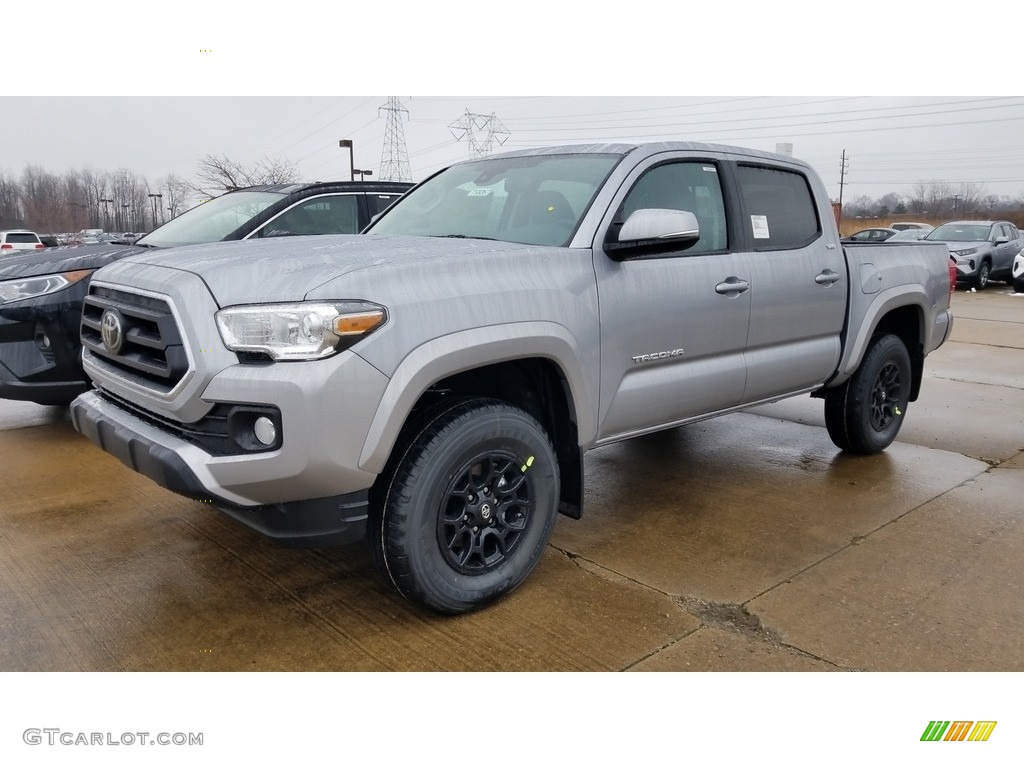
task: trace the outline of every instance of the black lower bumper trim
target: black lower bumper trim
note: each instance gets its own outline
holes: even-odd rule
[[[76,430],[129,467],[169,490],[192,499],[206,503],[262,534],[290,546],[323,546],[350,543],[365,538],[368,509],[368,490],[331,497],[252,507],[245,507],[211,494],[201,483],[183,459],[170,449],[141,436],[97,411],[81,399],[77,399],[70,406],[71,419]]]

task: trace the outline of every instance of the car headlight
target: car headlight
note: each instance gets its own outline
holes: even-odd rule
[[[263,353],[275,360],[312,360],[327,357],[345,349],[383,324],[388,319],[385,308],[369,302],[347,301],[338,303],[310,302],[286,304],[237,306],[221,310],[216,313],[216,320],[220,334],[226,346],[233,351]]]
[[[980,248],[967,248],[969,249],[964,249],[952,251],[955,254],[959,256],[967,256],[975,254]]]
[[[80,281],[91,274],[95,270],[79,270],[61,273],[0,281],[0,303],[7,303],[40,296],[53,293]]]

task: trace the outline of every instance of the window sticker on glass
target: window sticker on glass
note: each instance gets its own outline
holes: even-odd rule
[[[765,215],[751,215],[751,221],[753,236],[754,239],[770,239],[769,228],[767,218]]]
[[[468,196],[487,196],[492,194],[492,190],[488,188],[478,188],[471,190],[468,194]]]
[[[717,173],[717,169],[713,166],[704,166],[703,165],[702,170],[706,172]]]

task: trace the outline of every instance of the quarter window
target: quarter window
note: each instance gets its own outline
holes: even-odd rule
[[[741,165],[737,167],[737,178],[742,199],[745,207],[744,224],[747,234],[752,240],[754,250],[793,249],[804,247],[817,238],[821,230],[816,208],[806,178],[798,173],[777,169]]]

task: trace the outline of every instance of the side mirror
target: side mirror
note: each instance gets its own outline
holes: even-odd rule
[[[617,236],[610,232],[604,248],[614,257],[679,250],[690,247],[699,240],[700,234],[698,221],[692,212],[667,209],[640,209],[631,214],[622,225]]]
[[[1010,238],[1004,235],[1000,235],[995,238],[994,243],[997,244],[1003,244],[1009,242]]]

